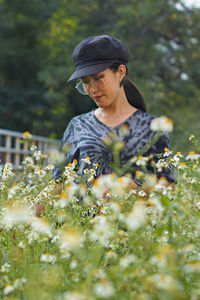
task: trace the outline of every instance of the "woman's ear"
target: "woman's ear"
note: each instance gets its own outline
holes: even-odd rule
[[[123,85],[125,77],[126,77],[126,66],[122,64],[121,64],[118,69],[120,83],[120,87]]]
[[[120,66],[119,64],[118,71],[122,76],[126,75],[126,66],[122,64]]]

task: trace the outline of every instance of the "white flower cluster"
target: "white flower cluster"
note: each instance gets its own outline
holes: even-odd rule
[[[92,190],[96,196],[100,198],[102,197],[104,192],[107,190],[108,196],[112,194],[113,195],[124,195],[124,193],[131,190],[132,184],[132,179],[127,176],[123,176],[119,177],[115,174],[113,173],[110,174],[101,176],[99,178],[95,179],[94,183],[92,187]]]
[[[68,182],[73,182],[77,179],[79,178],[79,177],[75,169],[76,169],[77,165],[77,163],[78,163],[76,159],[74,159],[72,163],[70,163],[66,166],[64,171],[63,174],[65,178],[65,182],[67,183]]]
[[[28,157],[25,157],[24,162],[23,160],[22,164],[28,167],[34,167],[34,162],[32,157],[30,156],[26,156]]]
[[[46,171],[41,168],[41,167],[36,165],[35,168],[34,173],[37,177],[38,176],[39,179],[42,180],[46,174]]]
[[[35,161],[40,161],[42,156],[42,154],[40,150],[35,150],[33,154],[33,157],[37,160]]]
[[[91,222],[93,226],[93,228],[91,232],[90,233],[90,238],[92,241],[96,241],[98,240],[102,245],[107,246],[109,245],[110,239],[113,235],[114,233],[105,215],[99,215],[95,217]]]
[[[2,180],[5,181],[9,181],[7,180],[12,179],[13,175],[14,177],[13,170],[13,165],[10,163],[6,163],[2,173]]]
[[[0,271],[1,273],[5,273],[9,272],[11,265],[8,263],[4,263],[1,267]]]
[[[98,163],[95,164],[94,162],[92,165],[92,168],[85,168],[83,172],[84,172],[86,181],[89,182],[93,182],[96,175],[96,171],[99,165]],[[80,160],[83,162],[85,163],[83,164],[91,165],[90,157],[88,156],[85,158]]]
[[[10,228],[11,228],[16,225],[21,224],[25,224],[33,217],[33,213],[31,209],[26,208],[22,207],[15,207],[17,208],[11,207],[7,207],[9,208],[4,208],[3,211],[4,212],[2,217],[1,222],[5,227]]]

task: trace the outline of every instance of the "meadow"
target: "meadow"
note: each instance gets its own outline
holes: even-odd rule
[[[13,170],[12,164],[5,164],[0,170],[0,298],[10,300],[30,300],[34,299],[49,300],[87,300],[100,299],[121,300],[134,299],[143,300],[200,299],[200,289],[199,284],[200,266],[200,155],[198,152],[198,142],[192,134],[189,139],[195,150],[185,155],[180,152],[174,153],[168,149],[154,166],[157,170],[163,167],[173,166],[177,177],[177,184],[169,184],[164,177],[157,179],[156,175],[147,173],[144,166],[150,158],[140,155],[129,161],[141,167],[135,176],[144,183],[138,190],[131,188],[131,177],[128,171],[122,174],[118,164],[119,153],[123,146],[119,141],[107,140],[114,149],[114,173],[94,178],[99,164],[92,164],[89,157],[84,158],[85,168],[83,178],[79,174],[76,160],[64,167],[61,194],[56,192],[58,185],[52,178],[53,164],[43,164],[47,157],[38,150],[35,146],[31,146],[32,155],[25,157],[20,170]],[[52,153],[54,161],[62,163],[63,159],[61,154]]]

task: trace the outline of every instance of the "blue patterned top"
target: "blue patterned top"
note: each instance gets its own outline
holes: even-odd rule
[[[115,127],[110,127],[100,121],[95,115],[93,110],[87,113],[72,118],[65,131],[61,143],[61,148],[66,143],[70,144],[70,148],[67,159],[67,163],[72,162],[75,158],[79,163],[80,170],[83,163],[81,160],[89,156],[92,163],[97,163],[100,165],[97,169],[97,177],[103,174],[107,174],[112,172],[110,164],[113,160],[113,155],[110,149],[105,144],[103,141],[105,137],[109,135],[110,131],[114,130],[119,137],[124,141],[126,146],[124,148],[120,153],[120,165],[123,166],[126,162],[140,151],[152,138],[156,134],[150,128],[150,124],[154,116],[139,109],[133,113],[126,121]],[[170,148],[168,134],[164,133],[161,137],[143,156],[153,155],[155,161],[158,161],[158,154],[164,153],[165,148]],[[157,177],[165,176],[169,182],[176,182],[176,178],[173,172],[172,168],[163,168],[161,172],[157,172]],[[127,124],[129,128],[129,134],[124,136],[121,135],[120,129],[123,124]],[[58,167],[55,167],[53,173],[53,178],[56,180],[62,175]],[[132,168],[133,180],[135,171],[140,168],[134,164]],[[147,170],[152,174],[154,171],[150,163],[147,166]]]

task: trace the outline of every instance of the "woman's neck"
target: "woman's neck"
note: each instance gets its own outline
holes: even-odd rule
[[[121,97],[117,99],[110,106],[102,107],[97,108],[95,112],[95,116],[102,122],[109,126],[113,127],[124,122],[127,118],[133,114],[137,109],[131,105],[129,103],[126,97],[125,92],[124,94],[122,93]]]

